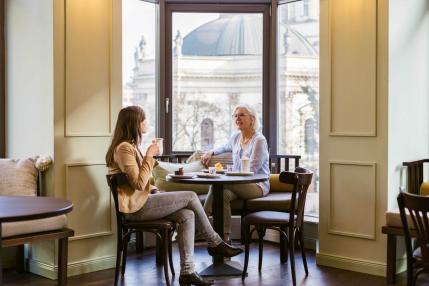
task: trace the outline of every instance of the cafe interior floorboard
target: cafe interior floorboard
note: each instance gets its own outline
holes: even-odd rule
[[[243,285],[252,286],[265,285],[269,286],[292,285],[289,263],[280,264],[278,245],[273,243],[264,243],[263,265],[262,272],[258,274],[258,258],[257,243],[252,243],[248,274],[244,282],[239,278],[216,281],[215,285]],[[305,277],[300,251],[296,251],[297,285],[306,286],[314,285],[329,286],[341,286],[345,285],[358,286],[378,286],[387,285],[385,278],[354,272],[316,265],[315,253],[311,251],[306,251],[309,270],[309,276]],[[137,255],[129,252],[125,277],[118,285],[127,286],[135,286],[139,285],[152,286],[165,285],[163,267],[155,267],[154,249],[146,249],[143,254]],[[68,286],[79,286],[86,285],[90,286],[113,285],[114,275],[114,270],[110,269],[77,276],[69,277]],[[57,285],[56,282],[30,273],[19,274],[12,270],[4,270],[4,285],[19,285],[46,286]],[[195,250],[196,268],[200,270],[210,263],[211,259],[206,250],[204,244],[198,243]],[[174,263],[176,274],[172,279],[172,286],[178,286],[179,268],[179,255],[176,242],[174,248]],[[397,276],[398,280],[396,285],[405,286],[406,282],[405,272]],[[421,278],[417,285],[429,285],[429,274]],[[243,263],[244,254],[232,259]]]

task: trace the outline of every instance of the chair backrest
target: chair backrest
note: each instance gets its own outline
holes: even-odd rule
[[[120,228],[121,230],[121,226],[124,221],[124,217],[122,212],[119,211],[118,196],[117,188],[122,185],[128,184],[127,174],[123,173],[118,173],[114,174],[110,174],[106,175],[107,182],[109,186],[113,199],[114,199],[115,209],[117,220],[118,232]]]
[[[401,219],[403,226],[405,235],[406,247],[408,257],[412,257],[413,253],[411,242],[410,230],[409,227],[413,228],[416,232],[417,236],[417,242],[421,249],[422,261],[429,263],[429,219],[428,215],[429,209],[429,197],[416,195],[404,192],[402,192],[397,196],[398,203],[400,210]],[[408,227],[407,215],[405,210],[408,210],[408,213],[411,218],[413,225]]]
[[[303,223],[304,212],[305,206],[305,202],[308,188],[312,180],[313,172],[307,169],[301,167],[297,167],[294,172],[285,171],[280,174],[279,179],[281,182],[293,185],[293,191],[292,189],[290,212],[292,214],[297,214],[297,219],[296,223],[298,227],[301,227]]]
[[[272,174],[278,174],[282,171],[289,171],[290,168],[295,168],[299,167],[299,162],[301,158],[301,156],[297,155],[286,155],[270,154],[269,161],[270,170]],[[292,167],[292,163],[293,161],[293,165]]]
[[[424,179],[423,172],[424,174],[424,167],[428,162],[429,164],[429,159],[424,159],[420,160],[406,162],[403,162],[403,166],[407,166],[407,190],[409,193],[416,194],[420,194],[420,187]]]

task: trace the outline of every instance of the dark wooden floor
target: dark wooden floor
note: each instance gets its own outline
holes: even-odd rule
[[[345,285],[358,286],[370,286],[387,285],[384,277],[380,277],[315,265],[315,253],[308,250],[307,257],[309,268],[309,276],[305,278],[305,273],[303,267],[301,257],[297,252],[296,262],[297,272],[297,285],[341,286]],[[216,285],[267,285],[271,286],[284,285],[292,285],[290,274],[290,265],[287,263],[280,265],[278,247],[276,244],[265,243],[264,247],[264,257],[262,273],[258,273],[257,266],[258,260],[257,245],[253,244],[249,265],[248,276],[244,282],[239,278],[216,281]],[[130,286],[140,285],[149,286],[165,285],[163,271],[162,267],[155,267],[154,254],[154,249],[149,249],[142,255],[129,254],[125,278],[119,285]],[[86,285],[90,286],[113,285],[114,270],[111,269],[68,278],[68,286],[79,286]],[[28,273],[22,274],[18,274],[11,270],[7,270],[4,274],[4,285],[18,285],[47,286],[56,285],[57,282]],[[211,259],[208,255],[204,246],[200,244],[196,246],[195,257],[197,270],[204,268],[204,266],[210,263]],[[174,255],[175,268],[177,273],[172,281],[172,285],[179,285],[178,281],[179,265],[179,257],[176,244]],[[405,274],[400,274],[397,285],[405,286]],[[429,285],[429,277],[423,277],[425,281],[420,281],[419,285]],[[244,254],[232,260],[243,262]]]

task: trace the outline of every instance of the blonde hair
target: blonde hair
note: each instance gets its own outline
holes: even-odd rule
[[[251,126],[251,127],[254,131],[258,131],[259,127],[259,120],[256,111],[256,109],[248,104],[238,104],[234,109],[233,114],[235,113],[237,109],[241,108],[246,109],[249,114],[253,119],[253,123]]]

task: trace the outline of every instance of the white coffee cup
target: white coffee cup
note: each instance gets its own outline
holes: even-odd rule
[[[154,140],[153,138],[153,143],[156,143],[157,147],[158,145],[159,151],[159,155],[162,155],[163,153],[163,138],[155,138]]]
[[[216,173],[216,168],[214,167],[209,167],[208,169],[208,173],[211,175],[215,175]]]
[[[240,172],[246,172],[244,173],[250,172],[250,159],[246,157],[242,157],[240,160]]]

